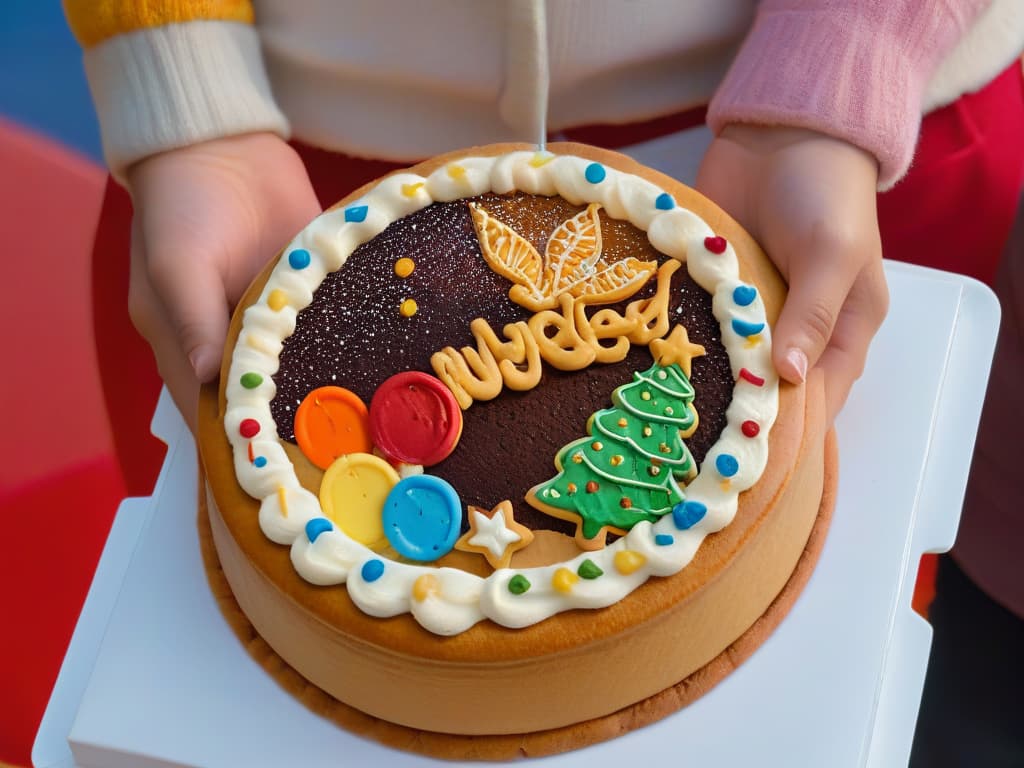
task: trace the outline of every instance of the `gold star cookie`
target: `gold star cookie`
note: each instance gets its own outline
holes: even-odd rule
[[[649,348],[656,362],[661,366],[666,367],[674,363],[678,364],[687,377],[691,376],[692,358],[707,354],[705,348],[701,345],[690,342],[686,328],[681,325],[677,325],[666,338],[651,341]]]

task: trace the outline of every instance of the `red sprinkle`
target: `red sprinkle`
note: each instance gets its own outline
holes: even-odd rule
[[[239,426],[239,431],[242,437],[247,438],[251,438],[256,436],[260,432],[261,428],[259,423],[256,419],[247,418],[242,421]]]
[[[250,463],[254,462],[255,457],[254,453],[253,444],[250,442],[248,445],[248,458]]]
[[[742,423],[741,428],[744,435],[749,438],[755,437],[759,434],[760,428],[758,423],[752,420],[747,420]]]
[[[721,254],[725,251],[727,244],[726,239],[720,236],[715,236],[713,237],[706,237],[704,240],[704,245],[707,250],[715,254]]]
[[[632,507],[632,503],[630,499],[624,496],[619,503],[621,508],[625,509],[629,509]]]
[[[585,489],[587,493],[595,493],[599,488],[598,483],[592,480],[586,483]]]
[[[765,383],[765,379],[754,374],[745,368],[741,368],[740,373],[740,377],[752,384],[759,387]]]

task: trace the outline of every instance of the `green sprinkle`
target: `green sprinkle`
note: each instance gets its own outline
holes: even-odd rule
[[[531,585],[528,579],[521,574],[517,574],[510,579],[508,583],[508,589],[512,594],[519,595],[523,594],[530,589]]]
[[[240,379],[240,382],[243,387],[247,389],[254,389],[261,385],[263,381],[263,378],[259,373],[249,372],[242,375]]]
[[[585,559],[580,565],[577,572],[580,577],[590,580],[595,579],[603,575],[604,571],[590,559]]]

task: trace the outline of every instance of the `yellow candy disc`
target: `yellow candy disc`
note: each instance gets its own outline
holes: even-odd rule
[[[579,580],[579,576],[567,568],[562,567],[556,570],[552,578],[552,586],[555,590],[564,594],[570,593],[573,587]]]
[[[354,540],[374,549],[383,547],[388,543],[383,531],[382,514],[386,497],[400,479],[396,470],[383,459],[368,453],[354,453],[344,455],[335,460],[326,471],[321,484],[319,497],[324,514],[342,531]]]
[[[424,574],[416,579],[413,586],[413,597],[418,602],[423,602],[430,597],[436,595],[440,592],[440,582],[437,577],[431,574]]]

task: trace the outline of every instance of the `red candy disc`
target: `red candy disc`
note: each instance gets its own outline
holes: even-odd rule
[[[742,423],[741,428],[744,435],[749,438],[755,437],[759,434],[760,430],[759,424],[752,420],[747,420]]]
[[[462,413],[451,391],[438,379],[423,372],[409,371],[391,376],[380,385],[372,398],[369,411],[371,432],[374,444],[389,458],[411,464],[429,466],[439,463],[453,451],[461,435],[463,423]]]

